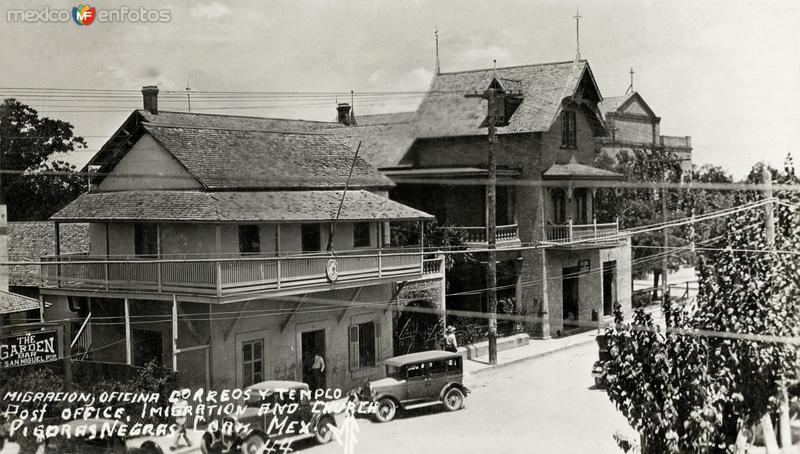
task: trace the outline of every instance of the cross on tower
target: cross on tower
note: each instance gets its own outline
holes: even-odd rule
[[[634,71],[632,67],[631,67],[629,72],[630,74],[630,84],[627,90],[626,89],[626,94],[629,92],[633,92],[634,76]]]

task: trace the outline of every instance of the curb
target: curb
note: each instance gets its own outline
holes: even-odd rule
[[[586,344],[595,342],[595,338],[592,337],[585,340],[551,350],[537,353],[527,356],[511,360],[507,362],[495,365],[488,365],[480,369],[475,370],[469,373],[471,375],[476,375],[485,372],[500,369],[505,367],[523,362],[548,356],[552,354],[565,351],[574,348],[582,346]]]

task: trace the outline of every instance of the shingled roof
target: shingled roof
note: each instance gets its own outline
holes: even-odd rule
[[[73,222],[79,221],[92,222],[116,221],[129,222],[137,221],[170,222],[319,222],[334,220],[342,197],[342,191],[328,190],[313,191],[210,192],[190,191],[130,191],[87,193],[82,195],[52,217],[54,221]],[[364,190],[352,190],[347,192],[339,219],[344,221],[407,220],[429,219],[433,216]]]
[[[361,147],[359,153],[368,163],[377,168],[390,167],[395,166],[410,148],[416,138],[413,126],[414,112],[408,112],[392,114],[380,114],[357,117],[357,125],[333,130],[335,135],[348,141],[352,149],[356,149],[361,142]]]
[[[348,142],[332,135],[297,133],[269,132],[264,131],[166,126],[147,124],[143,127],[161,144],[194,176],[207,188],[212,190],[344,188],[353,160],[353,152]],[[356,188],[386,188],[392,185],[391,181],[362,159],[358,157],[353,168],[350,186]]]
[[[55,254],[55,231],[53,222],[47,221],[39,222],[9,222],[8,227],[9,236],[8,240],[9,260],[13,262],[37,262],[41,257]],[[60,226],[60,248],[62,254],[75,254],[88,252],[89,246],[88,224],[78,223]],[[40,265],[16,265],[9,267],[9,286],[38,287],[40,283]]]
[[[35,299],[13,293],[0,290],[0,315],[14,313],[23,312],[31,310],[40,310],[39,301]]]
[[[588,78],[595,90],[597,99],[601,98],[587,62],[582,60],[577,62],[566,62],[529,65],[438,74],[434,79],[431,89],[422,102],[414,120],[418,138],[428,138],[487,134],[486,128],[480,128],[486,117],[487,106],[485,100],[464,97],[467,93],[483,92],[495,78],[517,90],[522,91],[522,102],[511,117],[507,126],[497,128],[498,134],[548,131],[559,112],[564,99],[573,96],[584,78]]]

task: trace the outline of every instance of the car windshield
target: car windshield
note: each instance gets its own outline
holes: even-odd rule
[[[401,370],[402,369],[394,366],[386,365],[386,375],[396,377],[400,375]]]

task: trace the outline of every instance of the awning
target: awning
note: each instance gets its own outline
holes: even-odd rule
[[[39,310],[40,308],[38,299],[31,298],[13,293],[0,290],[0,314],[7,314],[23,312],[31,310]]]
[[[219,192],[183,191],[129,191],[85,193],[53,216],[51,220],[59,222],[181,222],[230,223],[253,222],[257,223],[316,222],[333,221],[336,217],[343,191],[323,190],[305,191]],[[407,221],[432,219],[434,216],[364,190],[348,190],[341,208],[340,221]]]

